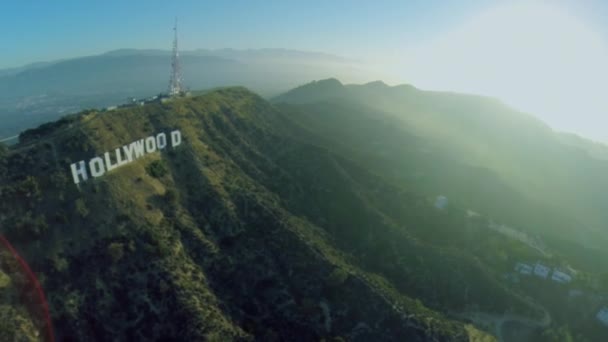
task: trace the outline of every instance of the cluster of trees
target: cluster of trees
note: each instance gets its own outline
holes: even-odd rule
[[[155,160],[148,164],[146,168],[146,172],[151,176],[155,178],[161,178],[167,174],[168,173],[168,169],[164,161],[162,160]]]
[[[582,336],[579,336],[578,339],[574,339],[570,330],[567,326],[563,326],[559,327],[554,327],[546,329],[541,333],[541,337],[543,342],[575,342],[573,341],[581,342],[585,341]]]

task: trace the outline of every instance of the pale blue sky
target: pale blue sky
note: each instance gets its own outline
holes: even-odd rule
[[[270,0],[198,1],[194,0],[160,1],[155,0],[139,1],[110,0],[98,1],[65,0],[61,1],[6,0],[0,6],[0,41],[2,45],[0,56],[0,68],[17,66],[32,62],[94,54],[118,48],[169,48],[173,16],[179,16],[182,44],[185,49],[204,48],[253,48],[272,47],[322,51],[357,58],[374,57],[416,44],[444,31],[483,10],[506,1],[458,0],[426,1],[422,0],[369,1],[333,0],[283,1]],[[571,0],[570,9],[585,13],[591,21],[599,21],[603,14],[608,14],[608,6],[596,1],[602,12],[588,5],[577,5]]]

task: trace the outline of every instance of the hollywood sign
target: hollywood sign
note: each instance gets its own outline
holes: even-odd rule
[[[170,142],[170,147],[174,148],[182,143],[181,131],[175,130],[170,132],[169,139],[166,133],[160,133],[156,135],[149,136],[143,139],[137,140],[121,147],[117,148],[112,152],[106,152],[101,156],[94,157],[87,162],[83,160],[70,165],[73,180],[75,184],[79,184],[81,180],[86,181],[90,176],[94,178],[101,177],[107,172],[136,160],[147,154],[166,149]]]

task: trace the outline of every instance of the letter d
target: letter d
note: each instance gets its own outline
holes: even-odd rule
[[[172,147],[175,147],[181,144],[182,140],[181,133],[179,130],[176,130],[171,132],[171,137]]]

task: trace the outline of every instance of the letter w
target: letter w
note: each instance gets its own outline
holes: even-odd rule
[[[137,141],[131,143],[131,144],[123,146],[123,149],[126,155],[129,162],[135,159],[139,158],[144,155],[144,139]]]

